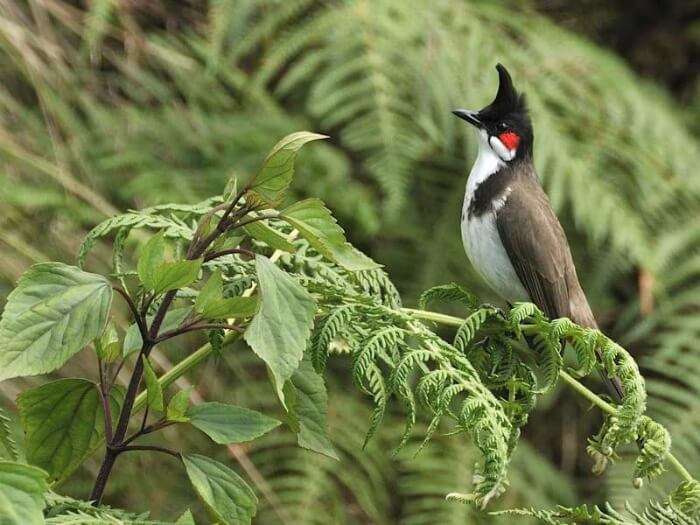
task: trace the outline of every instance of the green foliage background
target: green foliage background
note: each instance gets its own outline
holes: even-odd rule
[[[674,451],[696,476],[700,470],[700,355],[696,350],[700,327],[700,186],[697,130],[698,104],[682,107],[661,89],[635,76],[621,60],[522,6],[455,0],[428,2],[350,0],[343,2],[232,0],[142,3],[94,0],[86,7],[54,0],[0,3],[0,242],[3,248],[0,269],[5,294],[30,262],[72,259],[85,232],[98,221],[122,209],[173,201],[194,202],[219,192],[232,170],[244,175],[258,166],[262,156],[279,137],[298,129],[313,129],[332,138],[303,154],[294,188],[298,196],[319,196],[329,204],[355,244],[384,264],[409,306],[423,288],[454,280],[490,297],[466,262],[459,235],[458,219],[467,171],[476,151],[472,135],[449,111],[455,107],[479,107],[491,99],[496,87],[495,62],[502,61],[528,96],[536,129],[536,165],[571,240],[583,285],[606,332],[635,353],[648,380],[650,413],[674,435]],[[386,453],[402,432],[401,418],[385,424],[376,440],[361,451],[370,408],[347,384],[346,362],[333,363],[329,390],[331,435],[342,457],[341,465],[297,448],[291,436],[273,432],[249,448],[229,451],[255,483],[261,498],[260,523],[344,523],[459,523],[497,520],[471,516],[468,507],[444,503],[443,495],[456,486],[469,485],[472,452],[467,444],[437,439],[414,461],[409,455],[392,458]],[[594,423],[585,405],[556,391],[525,429],[530,445],[518,447],[512,470],[512,488],[498,504],[505,507],[648,499],[649,490],[634,491],[623,468],[603,482],[590,476],[584,438]],[[134,509],[153,508],[155,517],[173,517],[193,499],[179,469],[161,457],[126,460],[109,488],[108,502]],[[264,370],[242,352],[231,352],[195,371],[199,395],[261,409],[274,403]],[[194,338],[173,343],[167,353],[154,356],[162,368],[196,344]],[[28,380],[0,384],[2,403],[9,406]],[[84,494],[98,464],[85,467],[82,479],[65,487],[68,492]],[[200,451],[207,448],[206,440],[168,428],[167,438],[184,446],[194,438]],[[159,475],[148,491],[136,489],[130,480],[149,471]],[[72,361],[73,374],[87,373],[94,364],[78,357]]]

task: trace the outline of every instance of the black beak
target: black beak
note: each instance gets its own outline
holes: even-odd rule
[[[459,109],[452,111],[453,114],[480,129],[483,125],[481,121],[479,120],[477,111],[473,111],[462,109]]]

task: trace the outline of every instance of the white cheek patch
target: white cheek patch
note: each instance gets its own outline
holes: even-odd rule
[[[491,136],[489,139],[489,143],[494,152],[504,161],[509,161],[514,158],[516,153],[516,149],[510,150],[501,142],[499,138],[495,136]]]

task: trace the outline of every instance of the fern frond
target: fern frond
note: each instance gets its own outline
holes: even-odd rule
[[[487,307],[479,309],[467,317],[456,333],[453,345],[456,349],[464,353],[468,352],[469,346],[476,336],[480,328],[491,318],[497,313],[495,309]]]
[[[430,302],[434,301],[449,302],[457,302],[471,309],[475,308],[478,304],[478,299],[470,292],[463,287],[455,283],[450,284],[435,286],[423,292],[420,297],[418,303],[420,309],[426,309]]]

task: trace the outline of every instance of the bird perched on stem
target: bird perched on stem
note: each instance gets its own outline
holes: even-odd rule
[[[517,93],[507,69],[498,63],[499,87],[493,103],[477,111],[461,109],[452,112],[475,127],[478,143],[478,155],[468,178],[461,219],[461,229],[464,246],[471,263],[492,289],[508,302],[529,301],[534,303],[550,318],[567,317],[583,327],[597,328],[597,324],[579,281],[566,236],[541,185],[533,163],[533,129],[524,94]],[[619,401],[624,393],[618,378],[603,376],[611,394]]]

